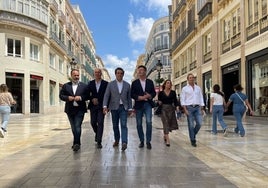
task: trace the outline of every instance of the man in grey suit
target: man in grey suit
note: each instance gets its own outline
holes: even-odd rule
[[[119,144],[120,136],[119,125],[119,121],[120,119],[121,131],[122,147],[122,151],[126,150],[127,149],[128,137],[127,118],[129,113],[132,113],[132,102],[130,90],[130,84],[127,82],[123,80],[124,72],[124,70],[120,67],[119,67],[115,69],[115,73],[116,79],[110,82],[107,87],[106,90],[104,97],[103,104],[103,112],[106,114],[108,111],[108,107],[111,112],[112,118],[113,127],[114,135],[115,142],[113,143],[113,147],[117,147]]]

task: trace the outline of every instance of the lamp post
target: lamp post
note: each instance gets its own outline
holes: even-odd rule
[[[159,92],[160,90],[160,74],[161,70],[163,67],[162,63],[161,62],[159,58],[157,65],[156,63],[156,69],[158,73],[158,80]]]
[[[72,59],[71,63],[70,61],[71,69],[75,69],[77,64],[77,61],[76,63],[75,58],[72,58]]]

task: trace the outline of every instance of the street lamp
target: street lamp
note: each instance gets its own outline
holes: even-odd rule
[[[157,65],[156,63],[156,69],[158,73],[158,80],[159,90],[160,88],[160,74],[161,70],[163,67],[162,63],[161,62],[159,58]]]
[[[71,69],[75,69],[77,64],[77,61],[76,63],[75,58],[72,58],[72,59],[71,63],[70,61]]]

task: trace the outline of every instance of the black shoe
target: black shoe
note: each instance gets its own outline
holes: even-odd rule
[[[127,145],[128,144],[124,143],[123,142],[121,150],[124,151],[127,149]]]
[[[75,152],[79,150],[80,150],[80,145],[79,144],[75,144],[73,147],[73,151],[75,151]]]
[[[120,142],[116,141],[113,143],[113,147],[118,147],[119,143]]]
[[[100,143],[98,143],[97,146],[98,149],[101,149],[102,148],[102,144]]]
[[[145,144],[147,144],[147,149],[152,149],[151,143],[149,142]]]
[[[141,143],[140,141],[139,148],[143,148],[144,146],[144,142],[142,141]]]
[[[2,127],[1,128],[6,134],[7,130]]]
[[[191,141],[191,145],[194,147],[197,147],[196,141]]]

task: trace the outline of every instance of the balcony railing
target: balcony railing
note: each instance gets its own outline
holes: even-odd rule
[[[181,0],[180,3],[177,4],[176,9],[173,15],[173,22],[175,19],[179,14],[184,6],[186,6],[186,0]]]
[[[230,39],[227,40],[222,43],[222,53],[225,53],[230,50]]]
[[[58,10],[58,5],[56,1],[54,0],[50,0],[50,6],[53,11],[57,12]]]
[[[231,45],[232,49],[240,45],[241,43],[241,33],[238,33],[232,37],[231,40]]]
[[[212,58],[212,51],[209,51],[211,52],[206,52],[208,53],[204,54],[204,63],[205,63],[211,60]]]
[[[55,32],[50,32],[50,39],[51,39],[57,43],[55,44],[58,44],[65,52],[67,48],[63,41],[61,41]]]
[[[259,23],[257,20],[256,22],[252,24],[248,27],[246,29],[247,36],[247,40],[249,40],[253,38],[259,34],[259,29],[258,31]]]
[[[190,70],[192,70],[196,68],[196,60],[191,63],[190,64]]]
[[[212,2],[210,2],[208,1],[204,6],[198,13],[199,19],[199,23],[203,21],[207,16],[212,14]]]
[[[264,16],[264,17],[260,19],[260,33],[262,33],[268,30],[268,15]]]
[[[62,10],[58,10],[58,17],[61,22],[65,23],[66,22],[66,18]]]

